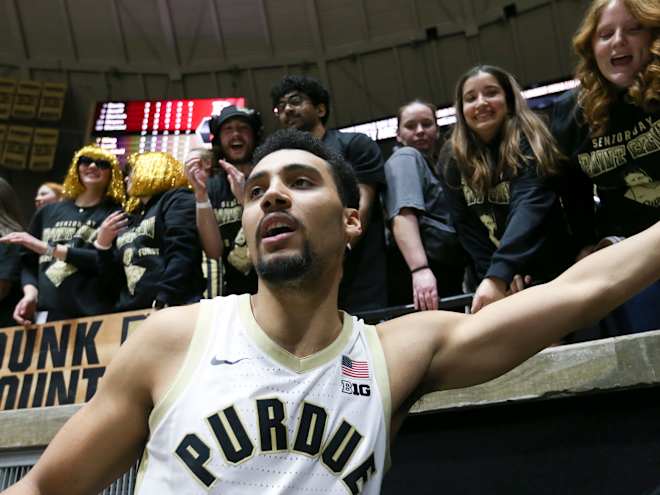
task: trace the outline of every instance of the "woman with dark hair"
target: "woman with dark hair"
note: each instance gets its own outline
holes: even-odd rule
[[[390,284],[391,304],[414,303],[416,309],[429,310],[438,309],[438,298],[461,293],[465,261],[464,254],[451,221],[443,190],[433,166],[437,158],[439,134],[436,118],[436,107],[431,103],[415,100],[399,108],[397,116],[397,141],[400,145],[385,164],[387,187],[384,204],[391,231],[398,250],[394,250],[389,264],[391,279],[406,282]],[[395,267],[406,266],[401,275],[394,272]],[[408,297],[401,297],[403,290]],[[412,284],[412,297],[409,289]]]
[[[204,289],[204,283],[201,265],[201,249],[195,223],[195,204],[192,192],[186,188],[188,184],[181,163],[169,154],[160,152],[148,152],[130,155],[127,164],[127,191],[129,198],[125,207],[127,213],[117,212],[109,216],[100,227],[95,246],[99,251],[102,269],[107,279],[115,282],[120,295],[114,310],[123,311],[152,307],[159,308],[198,301]],[[117,267],[123,268],[117,276]]]
[[[20,285],[20,254],[18,245],[7,244],[1,243],[0,248],[0,327],[9,326],[15,323],[11,316],[14,308],[21,296]],[[0,238],[12,232],[19,232],[24,230],[24,226],[18,205],[18,200],[15,192],[9,183],[4,179],[0,177]]]
[[[456,124],[441,154],[440,163],[444,169],[445,191],[460,240],[474,262],[479,283],[472,304],[473,312],[513,291],[520,290],[531,280],[538,282],[552,279],[567,267],[572,253],[558,198],[545,180],[555,172],[561,155],[549,131],[539,117],[530,110],[514,77],[499,67],[483,65],[472,68],[459,79],[455,92]]]
[[[75,153],[63,185],[65,200],[44,206],[37,211],[31,222],[28,232],[14,232],[0,238],[0,242],[23,245],[21,282],[23,287],[23,296],[14,309],[14,319],[20,324],[34,323],[36,310],[46,312],[48,321],[88,316],[110,312],[114,301],[114,294],[109,293],[103,284],[99,284],[98,259],[93,245],[97,228],[108,215],[119,208],[125,197],[122,175],[115,155],[96,146],[90,145],[82,148]]]
[[[573,39],[573,46],[578,56],[576,73],[581,85],[560,98],[555,104],[552,125],[554,134],[569,162],[563,187],[569,199],[577,205],[570,211],[574,231],[582,236],[582,256],[618,240],[635,234],[654,224],[660,216],[660,4],[646,0],[593,0]],[[641,304],[630,311],[619,310],[617,326],[640,330],[657,328],[660,324],[660,310],[657,301],[660,297],[660,284],[656,284],[635,299]],[[594,216],[593,188],[595,184],[599,203]]]

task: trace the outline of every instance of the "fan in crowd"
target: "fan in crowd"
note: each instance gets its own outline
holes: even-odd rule
[[[42,207],[35,214],[27,232],[14,232],[1,238],[0,242],[23,245],[21,281],[24,295],[14,309],[14,319],[20,324],[34,323],[36,311],[45,312],[44,317],[48,321],[96,315],[110,312],[114,303],[114,296],[105,285],[99,282],[98,257],[93,245],[98,227],[109,214],[119,209],[125,197],[122,175],[115,155],[90,144],[77,151],[74,156],[63,185],[65,200]]]
[[[193,188],[196,200],[196,218],[198,230],[206,258],[207,297],[230,294],[255,293],[257,285],[256,276],[247,252],[247,246],[241,225],[243,177],[247,176],[252,169],[252,156],[262,134],[262,121],[259,113],[252,109],[240,108],[232,105],[224,108],[221,113],[211,119],[210,128],[212,136],[213,152],[203,149],[193,149],[186,158],[186,175]],[[218,162],[222,168],[215,167]]]
[[[108,281],[119,280],[119,298],[114,310],[122,311],[152,307],[159,309],[168,306],[180,305],[198,301],[204,289],[201,262],[201,250],[195,226],[195,210],[193,194],[188,190],[182,164],[169,154],[160,152],[148,152],[130,155],[127,164],[127,190],[129,197],[126,207],[127,213],[119,211],[112,214],[102,223],[94,245],[99,250],[101,267]],[[116,277],[117,265],[123,265],[123,277]]]
[[[384,223],[380,194],[386,185],[382,157],[379,146],[365,134],[330,130],[326,126],[330,113],[330,95],[318,80],[309,76],[287,75],[270,89],[274,113],[282,128],[292,128],[311,133],[329,147],[342,155],[352,167],[357,177],[360,191],[359,210],[363,234],[352,241],[345,259],[343,276],[339,292],[340,307],[352,312],[384,308],[387,303],[386,269]]]
[[[480,282],[473,299],[472,312],[525,287],[530,281],[539,282],[551,280],[568,266],[574,256],[558,197],[548,185],[546,178],[555,171],[561,154],[545,124],[529,108],[513,76],[494,66],[482,65],[470,69],[458,81],[455,94],[456,124],[440,158],[446,181],[445,191],[461,242],[473,260]]]
[[[0,243],[0,327],[10,326],[16,323],[11,316],[15,306],[21,298],[20,281],[20,274],[21,270],[19,244]],[[24,230],[23,222],[18,203],[18,199],[15,192],[9,183],[4,179],[0,177],[0,237],[4,236],[13,232],[20,232]]]
[[[643,0],[596,0],[591,5],[572,42],[579,58],[576,74],[581,86],[559,98],[554,108],[553,131],[569,161],[569,176],[572,180],[565,189],[583,191],[578,206],[569,213],[575,224],[574,230],[589,234],[584,237],[593,241],[583,249],[583,255],[646,229],[660,218],[660,4]],[[660,284],[656,283],[615,312],[613,316],[616,333],[656,329],[660,324]],[[592,186],[596,186],[599,203],[594,222]],[[577,188],[576,184],[586,182],[586,187]]]
[[[416,100],[401,107],[397,115],[397,142],[403,146],[397,148],[385,164],[387,187],[384,197],[387,217],[398,250],[394,249],[389,265],[391,304],[403,304],[413,302],[416,309],[429,310],[438,308],[438,297],[461,293],[464,274],[465,257],[452,223],[441,183],[434,169],[438,151],[439,131],[436,120],[436,107],[432,104]],[[392,266],[402,268],[398,274]],[[402,298],[399,292],[405,292]]]
[[[47,204],[58,202],[63,198],[63,186],[54,182],[44,182],[39,187],[35,196],[34,202],[37,209]]]

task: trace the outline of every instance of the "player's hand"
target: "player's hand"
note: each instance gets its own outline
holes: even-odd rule
[[[505,282],[496,278],[484,278],[475,292],[472,303],[471,310],[473,314],[489,304],[505,297],[508,288]]]
[[[14,309],[13,316],[14,320],[19,324],[25,326],[31,325],[33,321],[37,306],[37,295],[38,293],[35,288],[27,287],[24,289],[25,293]]]
[[[112,245],[114,239],[118,236],[121,231],[125,229],[128,223],[128,217],[126,213],[120,210],[112,213],[103,221],[97,232],[96,244],[103,249],[109,249]]]
[[[44,254],[47,250],[48,244],[26,232],[13,232],[0,238],[0,242],[10,244],[18,244],[40,255]]]
[[[226,173],[228,178],[231,190],[239,204],[243,204],[244,199],[245,185],[246,179],[244,174],[235,167],[235,166],[224,160],[220,159],[219,162],[220,165]]]
[[[196,157],[192,157],[185,162],[184,170],[186,177],[192,186],[198,200],[207,197],[207,185],[209,174],[201,158]]]
[[[509,293],[512,294],[519,292],[530,286],[532,282],[532,277],[529,275],[521,276],[523,275],[516,274],[513,279],[509,287]]]
[[[435,276],[430,268],[426,268],[412,273],[413,298],[415,309],[420,310],[436,310],[438,307],[438,303],[437,284]]]

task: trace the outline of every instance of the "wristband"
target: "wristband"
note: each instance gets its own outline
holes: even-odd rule
[[[422,270],[429,268],[429,266],[427,265],[423,265],[421,266],[411,270],[410,273],[413,274]]]
[[[52,258],[54,256],[55,248],[56,250],[56,245],[49,242],[48,244],[47,242],[47,248],[44,254],[44,256],[47,256]]]
[[[211,209],[212,207],[211,202],[207,199],[206,201],[200,202],[196,202],[196,209]]]

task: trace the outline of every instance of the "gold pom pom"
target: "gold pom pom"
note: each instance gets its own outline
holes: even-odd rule
[[[124,208],[130,212],[134,211],[139,205],[135,198],[151,196],[176,188],[188,186],[182,163],[169,154],[162,152],[134,153],[128,157],[127,165],[130,169],[130,182],[129,199]]]

